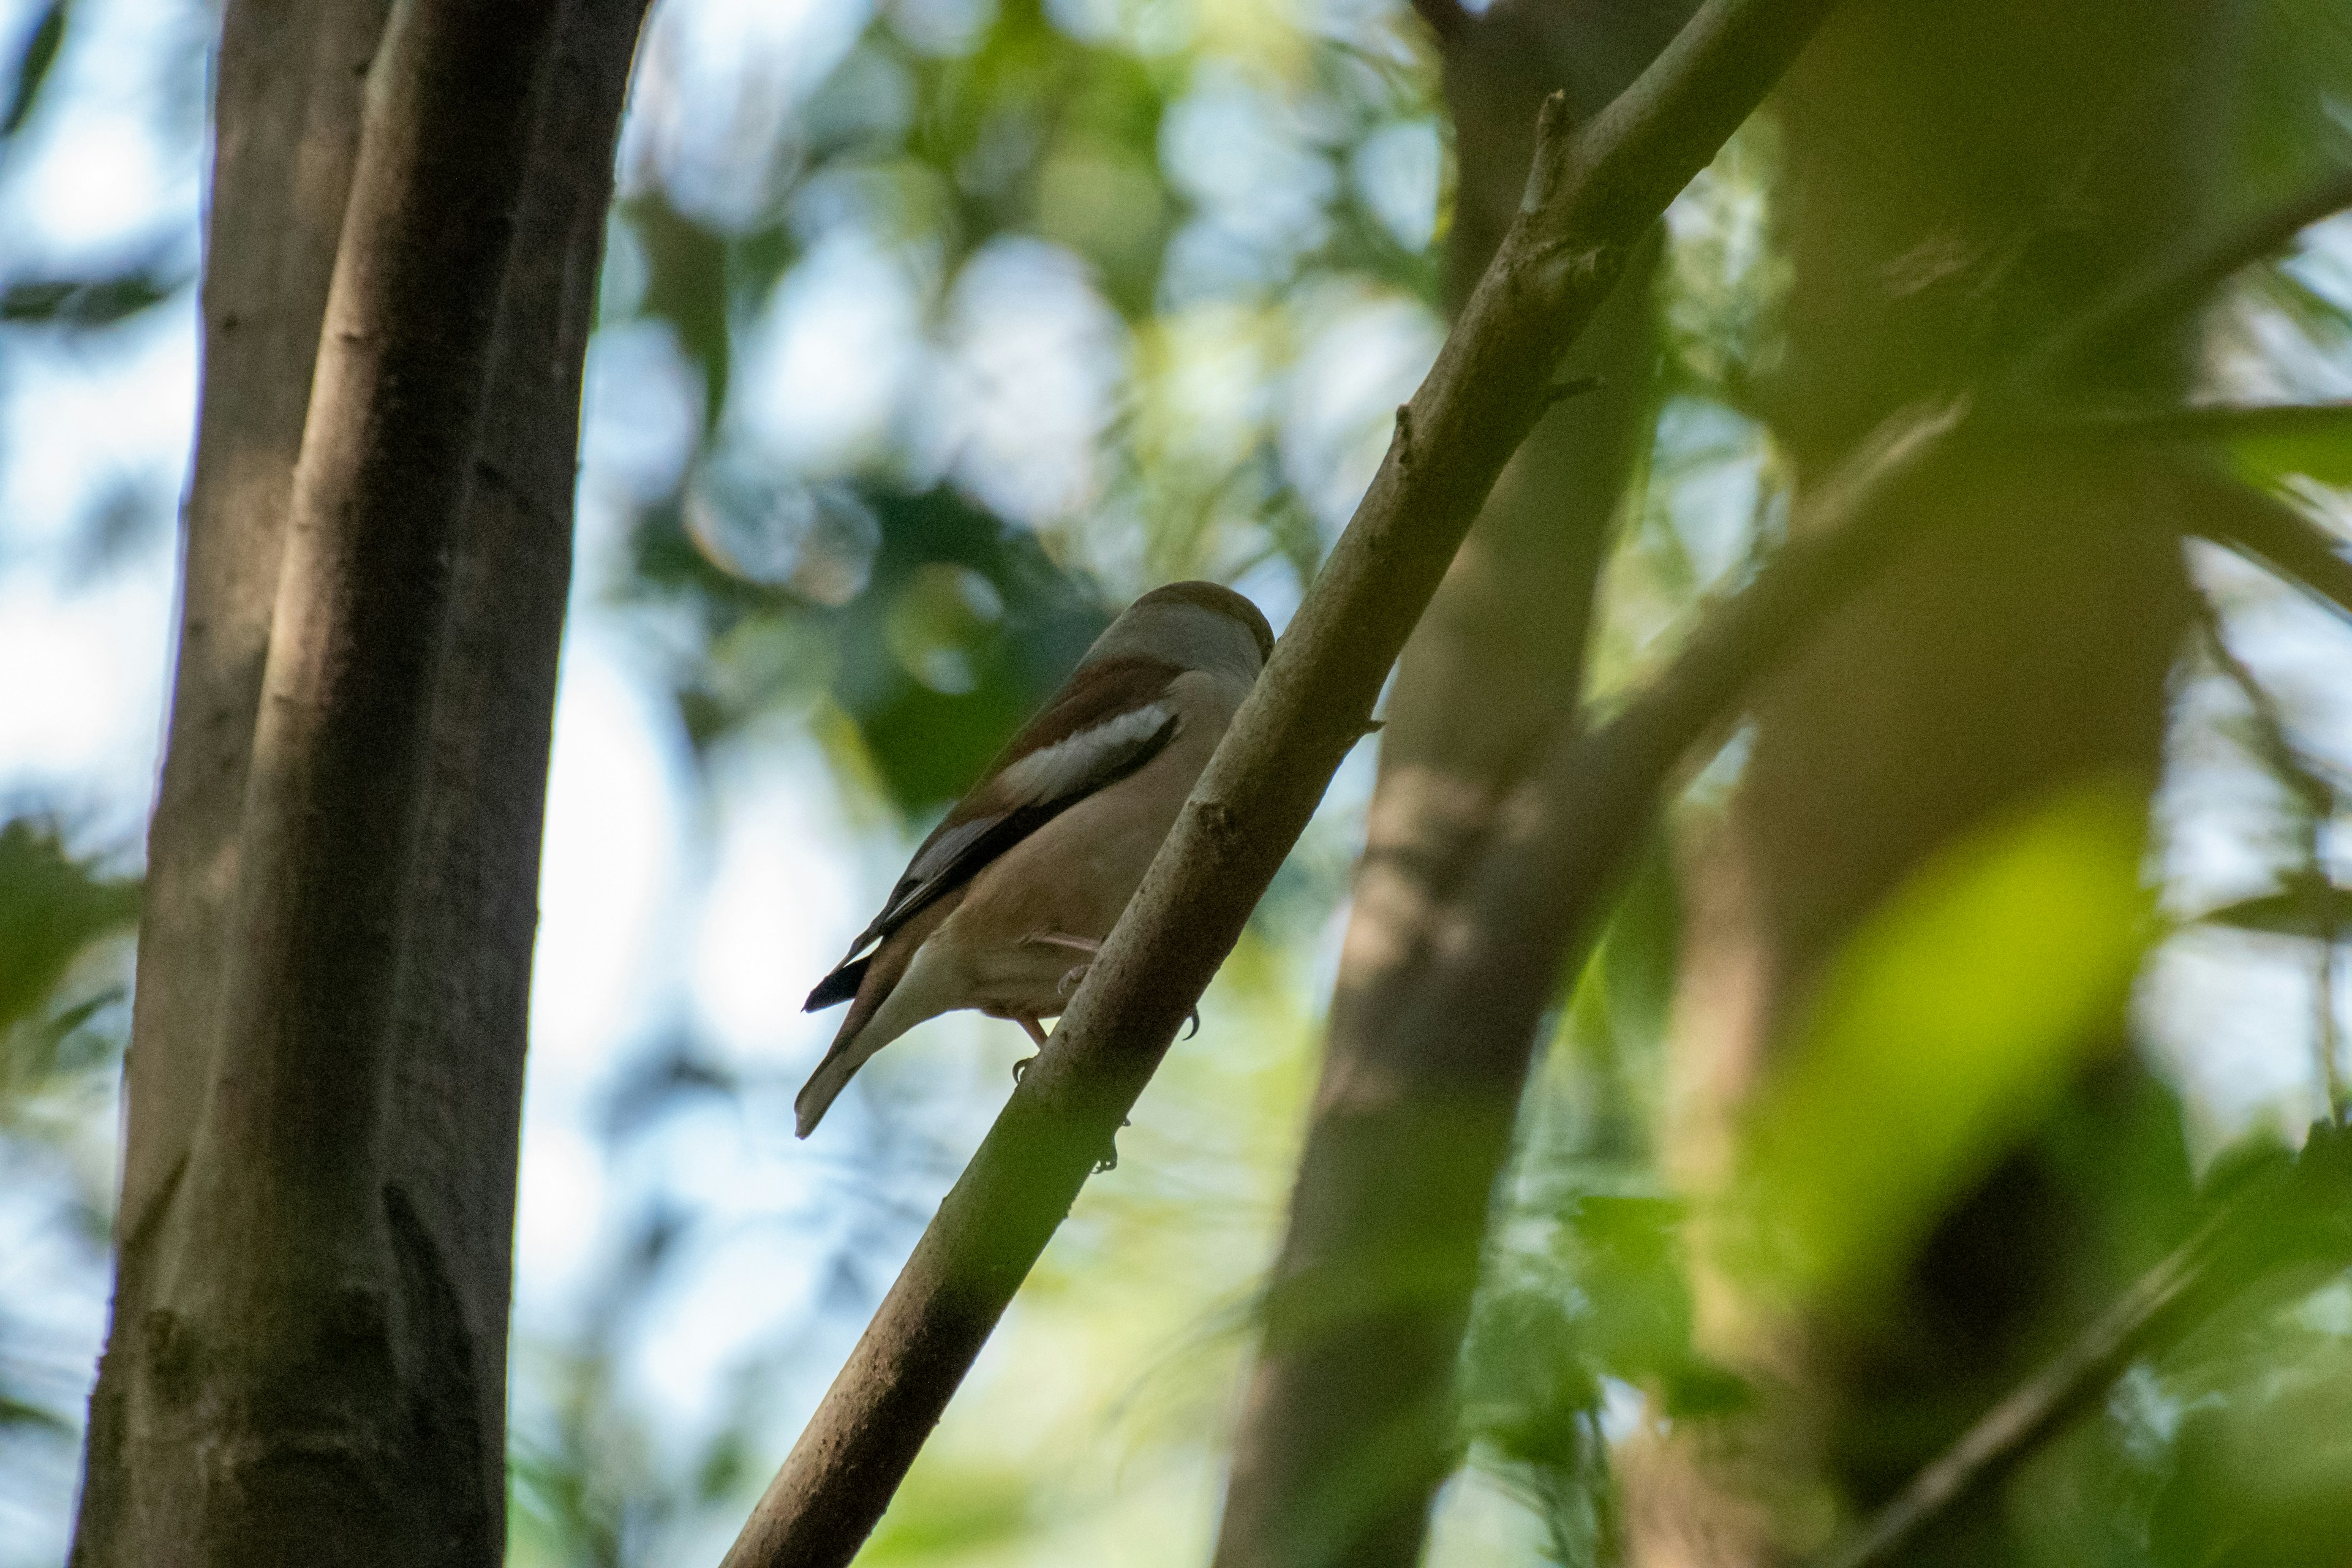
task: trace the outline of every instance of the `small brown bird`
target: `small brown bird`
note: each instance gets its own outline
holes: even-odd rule
[[[929,1017],[964,1008],[1017,1021],[1042,1047],[1045,1017],[1056,1016],[1133,894],[1213,752],[1270,653],[1274,637],[1265,617],[1247,598],[1215,584],[1183,581],[1140,596],[1092,645],[1062,690],[1012,742],[920,847],[883,908],[840,963],[809,994],[804,1011],[853,1002],[834,1043],[795,1100],[798,1136],[807,1137],[854,1073],[880,1048]]]

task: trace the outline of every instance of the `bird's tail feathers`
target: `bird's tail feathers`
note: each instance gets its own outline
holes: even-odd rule
[[[859,1040],[855,1035],[837,1038],[795,1099],[796,1136],[806,1139],[856,1072],[885,1042]]]
[[[794,1101],[797,1137],[807,1138],[852,1076],[877,1052],[919,1023],[953,1006],[953,963],[920,940],[927,932],[910,933],[911,962],[894,952],[874,955],[884,962],[869,973],[862,963],[857,994],[831,1047]]]

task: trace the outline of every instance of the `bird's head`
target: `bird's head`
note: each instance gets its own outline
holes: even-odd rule
[[[1245,681],[1254,679],[1271,653],[1275,637],[1265,616],[1248,598],[1223,585],[1202,581],[1184,581],[1154,589],[1135,600],[1090,647],[1080,668],[1110,658],[1145,656],[1186,668],[1230,673]]]

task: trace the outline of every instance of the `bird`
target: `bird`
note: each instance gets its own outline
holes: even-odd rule
[[[797,1136],[807,1138],[854,1074],[881,1048],[929,1017],[964,1008],[1015,1022],[1042,1047],[1045,1018],[1057,1016],[1135,891],[1205,764],[1270,655],[1275,637],[1263,613],[1246,596],[1215,583],[1189,581],[1162,585],[1138,597],[1090,646],[1064,686],[1006,745],[920,846],[878,913],[808,995],[803,1012],[851,1003],[831,1046],[794,1100]]]

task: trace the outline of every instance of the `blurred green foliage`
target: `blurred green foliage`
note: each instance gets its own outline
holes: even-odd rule
[[[1755,1108],[1735,1203],[1754,1206],[1739,1227],[1759,1252],[1746,1263],[1770,1271],[1795,1299],[1866,1296],[1900,1274],[1937,1215],[1985,1173],[2065,1090],[2086,1055],[2116,1045],[2105,1037],[2153,931],[2153,910],[2142,882],[2145,805],[2128,784],[2116,783],[2077,790],[1944,850],[1847,943],[1791,1047],[1793,1062]]]
[[[0,820],[0,1190],[38,1198],[43,1224],[11,1226],[33,1257],[59,1247],[95,1261],[110,1241],[113,1154],[110,1119],[115,1078],[128,1026],[126,937],[139,908],[139,887],[72,853],[58,821],[36,814]],[[57,1364],[44,1304],[18,1269],[20,1277],[0,1293],[0,1509],[14,1503],[11,1472],[68,1462],[79,1445],[79,1389],[88,1368]]]

